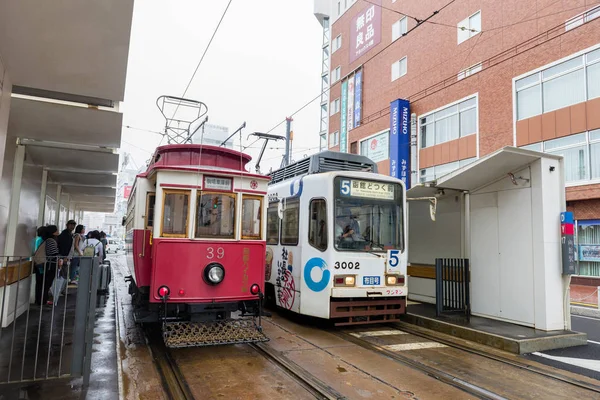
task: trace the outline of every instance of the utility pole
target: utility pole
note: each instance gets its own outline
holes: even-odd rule
[[[284,158],[282,162],[282,166],[286,166],[290,164],[291,160],[291,140],[292,142],[291,133],[291,122],[294,120],[290,117],[286,117],[286,135],[285,137],[286,141],[286,145]]]

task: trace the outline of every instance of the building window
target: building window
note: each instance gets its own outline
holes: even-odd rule
[[[600,248],[600,220],[577,220],[577,230],[576,243],[579,271],[579,275],[584,276],[593,276],[600,277],[600,257],[598,257],[598,251]]]
[[[342,37],[340,33],[333,41],[332,44],[332,53],[334,53],[339,49],[341,48],[342,42]]]
[[[475,158],[471,158],[453,162],[432,167],[423,169],[420,170],[420,183],[423,183],[432,181],[450,173],[471,163],[477,160],[476,156]]]
[[[522,78],[516,80],[515,85],[517,104],[517,119],[521,120],[586,101],[600,96],[600,49],[575,57]]]
[[[481,32],[481,11],[479,11],[464,20],[460,21],[457,26],[458,45]]]
[[[257,196],[243,195],[242,206],[242,239],[248,239],[259,240],[261,239],[262,203],[262,198]]]
[[[391,80],[394,81],[407,74],[407,57],[405,57],[393,63],[391,67]]]
[[[596,18],[600,17],[600,5],[593,8],[572,18],[565,23],[565,30],[568,31],[586,23]]]
[[[407,33],[407,17],[402,17],[401,19],[395,22],[392,26],[392,42],[398,39],[403,35]]]
[[[163,191],[164,196],[163,205],[163,212],[161,236],[170,237],[187,237],[189,197],[190,193],[189,191]]]
[[[313,199],[310,203],[309,239],[309,244],[319,250],[324,251],[327,249],[327,209],[325,200],[321,199]]]
[[[333,83],[338,81],[341,77],[341,67],[339,66],[332,71],[331,76],[331,82]]]
[[[359,142],[355,141],[351,143],[350,148],[350,153],[353,154],[358,154],[358,143]]]
[[[337,146],[339,143],[339,131],[335,131],[337,132],[330,133],[329,138],[329,148]]]
[[[267,244],[272,245],[277,245],[279,242],[279,234],[280,222],[278,214],[278,202],[270,203],[267,212]]]
[[[330,114],[331,116],[339,112],[340,112],[340,99],[338,98],[331,102],[330,110]]]
[[[195,238],[202,238],[235,239],[235,195],[231,194],[209,193],[203,192],[198,194]]]
[[[151,229],[154,225],[155,200],[156,196],[155,193],[148,193],[147,197],[146,212],[145,221],[146,219],[146,229]]]
[[[463,79],[476,73],[482,70],[482,63],[480,63],[460,71],[457,78],[459,80]]]
[[[284,208],[282,221],[281,240],[281,245],[297,245],[299,238],[299,199],[292,200],[286,199],[284,202]]]
[[[337,3],[337,15],[340,16],[341,14],[341,3],[339,0]]]
[[[591,131],[524,146],[521,148],[562,156],[565,170],[565,179],[566,183],[580,183],[590,181],[596,181],[600,180],[600,129]]]
[[[477,133],[478,102],[476,97],[472,97],[457,104],[452,105],[432,113],[425,115],[420,118],[420,142],[421,148],[424,148],[439,144]]]

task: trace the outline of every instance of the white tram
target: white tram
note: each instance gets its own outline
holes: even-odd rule
[[[377,173],[377,165],[364,156],[324,151],[273,172],[268,190],[266,278],[265,293],[268,301],[296,313],[334,320],[336,325],[366,324],[395,320],[406,311],[407,285],[407,271],[405,186],[401,180]]]

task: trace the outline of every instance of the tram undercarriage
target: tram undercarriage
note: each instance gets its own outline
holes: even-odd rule
[[[263,342],[268,341],[262,330],[261,320],[263,313],[261,305],[263,297],[262,293],[257,300],[245,301],[201,303],[150,303],[148,287],[138,288],[132,279],[128,277],[130,283],[129,290],[134,308],[133,314],[135,323],[148,324],[161,323],[163,338],[166,346],[175,348]]]

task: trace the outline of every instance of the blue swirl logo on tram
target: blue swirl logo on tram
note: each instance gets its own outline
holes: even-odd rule
[[[325,289],[329,282],[331,275],[330,271],[327,268],[327,264],[323,259],[318,257],[314,257],[309,260],[305,265],[304,272],[304,280],[308,288],[315,292],[319,292]],[[313,269],[318,268],[322,270],[322,275],[320,281],[313,281],[311,274]]]

